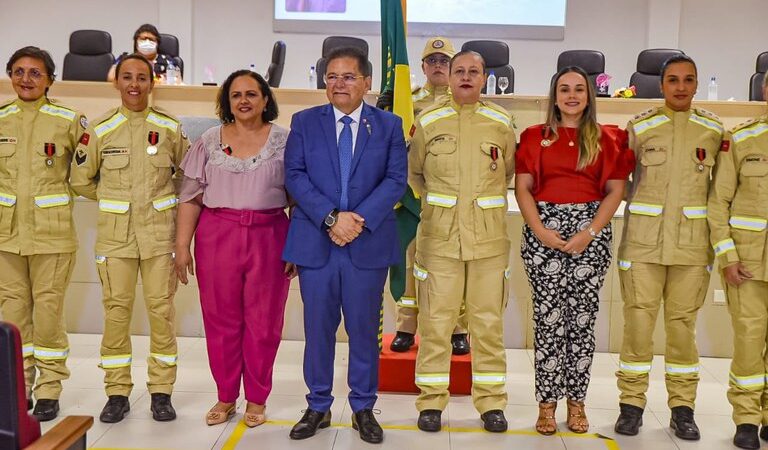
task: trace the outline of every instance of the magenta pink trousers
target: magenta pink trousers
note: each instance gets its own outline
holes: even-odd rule
[[[288,220],[283,208],[257,211],[220,208],[203,208],[195,235],[195,259],[210,368],[217,386],[219,402],[233,403],[239,397],[241,378],[244,386],[246,401],[258,404],[265,404],[272,387],[273,365],[281,339],[284,313],[290,281],[284,273],[284,265],[281,255],[287,236]]]

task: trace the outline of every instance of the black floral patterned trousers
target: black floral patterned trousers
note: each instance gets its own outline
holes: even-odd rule
[[[595,346],[594,328],[599,306],[599,291],[602,287],[611,258],[612,229],[609,223],[587,247],[581,254],[573,255],[544,246],[526,224],[524,228],[521,250],[522,258],[533,293],[534,346],[535,354],[535,390],[537,402],[555,402],[564,397],[577,401],[585,401]],[[538,207],[541,220],[546,228],[558,231],[565,241],[578,232],[588,227],[597,211],[600,202],[573,204],[558,204],[539,202]]]

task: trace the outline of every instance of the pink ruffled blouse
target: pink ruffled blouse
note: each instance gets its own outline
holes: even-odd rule
[[[204,206],[211,208],[225,208],[255,210],[283,208],[287,205],[287,198],[284,186],[284,153],[288,130],[272,123],[267,141],[259,153],[247,159],[242,159],[228,155],[223,151],[221,141],[221,125],[207,130],[194,144],[185,157],[181,164],[184,174],[179,200],[186,203],[202,192]]]

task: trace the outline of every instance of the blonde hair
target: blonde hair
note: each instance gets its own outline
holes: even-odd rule
[[[601,131],[596,119],[595,92],[593,84],[584,70],[576,66],[569,66],[558,71],[552,81],[549,94],[549,105],[545,127],[549,129],[552,137],[551,141],[556,141],[559,137],[557,130],[562,120],[561,113],[556,103],[557,83],[562,76],[568,73],[574,72],[582,76],[586,83],[588,99],[587,105],[581,117],[578,129],[579,156],[576,169],[581,170],[594,163],[601,149],[600,145]]]

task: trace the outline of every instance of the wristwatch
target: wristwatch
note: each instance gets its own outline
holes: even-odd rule
[[[598,237],[597,236],[598,232],[594,232],[596,231],[591,227],[589,227],[588,230],[588,232],[592,238]]]
[[[325,225],[330,228],[334,226],[337,220],[338,213],[339,213],[338,209],[334,209],[328,214],[324,220]]]

